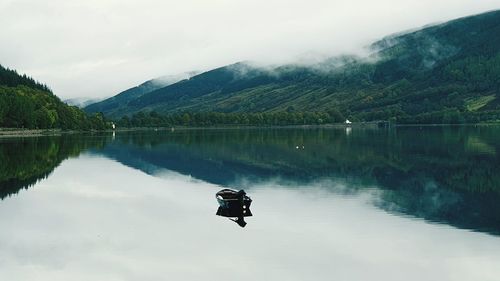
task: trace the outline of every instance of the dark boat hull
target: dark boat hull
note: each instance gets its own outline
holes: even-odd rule
[[[242,195],[237,191],[229,189],[224,189],[216,193],[216,198],[221,208],[232,209],[249,209],[252,202],[252,199],[245,194]]]

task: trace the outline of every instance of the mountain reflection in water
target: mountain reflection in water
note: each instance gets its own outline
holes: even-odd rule
[[[279,181],[292,186],[304,186],[316,182],[341,182],[345,187],[341,192],[358,192],[373,188],[379,190],[375,205],[390,212],[403,214],[473,230],[500,235],[500,172],[500,160],[497,153],[500,143],[500,128],[476,127],[435,127],[413,128],[409,127],[392,130],[370,130],[354,129],[347,134],[345,130],[325,129],[269,129],[191,130],[168,132],[118,134],[115,142],[105,147],[101,153],[122,163],[153,175],[165,169],[174,171],[208,182],[226,187],[251,189],[255,184],[271,181]],[[335,188],[331,188],[331,192],[340,192]]]
[[[256,184],[277,181],[292,188],[306,188],[309,184],[321,182],[326,190],[331,192],[356,193],[366,190],[377,190],[373,204],[391,213],[402,214],[472,230],[499,235],[500,231],[500,162],[498,154],[500,146],[500,127],[408,127],[388,130],[353,129],[349,131],[333,129],[273,129],[185,130],[117,133],[114,141],[107,136],[80,137],[76,138],[58,137],[41,139],[37,138],[10,143],[4,141],[0,149],[1,165],[5,165],[0,178],[0,188],[3,197],[46,176],[65,158],[76,155],[84,150],[111,158],[123,164],[153,175],[169,170],[224,187],[251,190]],[[343,187],[340,191],[337,185],[329,187],[329,182],[340,183]],[[25,154],[20,161],[12,152]]]
[[[77,157],[81,152],[91,148],[103,148],[107,142],[111,140],[111,137],[106,135],[87,135],[83,137],[79,135],[64,135],[62,136],[28,137],[22,138],[0,138],[0,199],[16,194],[23,188],[28,188],[40,180],[47,178],[52,172],[61,162],[70,157]]]

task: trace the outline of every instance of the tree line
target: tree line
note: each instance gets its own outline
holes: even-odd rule
[[[24,85],[34,89],[37,89],[48,92],[51,92],[50,88],[46,85],[38,82],[33,79],[34,78],[29,77],[25,74],[21,75],[17,73],[17,71],[6,68],[0,65],[0,85],[3,85],[13,87],[20,85]]]
[[[344,114],[334,109],[327,112],[295,112],[285,111],[265,113],[233,113],[205,112],[189,113],[189,112],[170,114],[160,114],[154,111],[148,112],[139,112],[130,116],[124,116],[116,122],[119,127],[158,127],[181,126],[197,126],[202,127],[224,125],[265,126],[302,125],[315,125],[335,123],[340,123],[345,121]]]
[[[162,127],[181,126],[200,127],[223,126],[277,126],[300,125],[318,125],[327,124],[344,123],[346,119],[344,114],[337,110],[333,110],[326,112],[291,112],[285,111],[266,113],[232,113],[204,112],[192,113],[188,112],[171,114],[160,114],[155,111],[147,112],[139,112],[130,116],[123,116],[119,120],[115,120],[117,126],[124,128],[143,127]],[[500,112],[496,110],[469,112],[460,111],[456,109],[447,109],[433,112],[428,112],[416,115],[405,115],[394,117],[393,112],[389,111],[380,112],[370,116],[369,120],[382,121],[387,121],[394,124],[473,124],[485,122],[496,122],[500,121]],[[351,116],[347,118],[354,122],[363,122],[366,118],[360,118],[357,116]]]
[[[58,97],[47,91],[22,85],[14,87],[0,86],[0,127],[9,128],[48,129],[57,128],[65,130],[102,130],[110,128],[110,124],[104,117],[102,113],[97,113],[88,115],[78,108],[74,106],[70,106],[62,102]]]

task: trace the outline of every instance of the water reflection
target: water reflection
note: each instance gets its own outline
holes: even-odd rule
[[[167,169],[218,185],[234,188],[251,188],[258,183],[273,181],[305,186],[320,181],[342,182],[346,187],[343,192],[357,192],[365,189],[376,188],[382,191],[375,205],[390,212],[409,215],[464,228],[496,234],[500,234],[500,180],[500,159],[496,152],[500,145],[500,129],[484,127],[426,127],[422,128],[398,128],[394,130],[365,130],[353,129],[348,134],[343,130],[312,129],[224,130],[190,130],[170,132],[136,133],[118,134],[115,142],[103,149],[101,153],[124,164],[154,175],[160,171]]]
[[[108,135],[47,137],[0,140],[0,197],[4,198],[32,185],[48,176],[64,159],[77,156],[84,150],[114,159],[121,163],[152,175],[168,170],[219,186],[251,190],[257,185],[272,181],[291,188],[306,188],[320,182],[326,190],[335,193],[355,193],[373,189],[378,190],[374,205],[392,213],[412,216],[457,227],[500,235],[500,158],[497,152],[500,147],[500,127],[415,127],[390,130],[363,130],[354,128],[350,131],[329,129],[263,129],[219,130],[188,130],[118,133],[114,136]],[[332,188],[341,184],[344,189]]]
[[[100,156],[85,154],[76,159],[69,159],[57,168],[49,178],[38,183],[35,188],[0,202],[0,269],[2,280],[74,281],[97,280],[164,280],[167,275],[169,280],[284,280],[298,281],[312,279],[321,281],[338,280],[395,280],[496,281],[500,273],[500,245],[498,237],[459,230],[443,225],[438,226],[403,217],[390,215],[369,204],[371,196],[362,192],[356,195],[342,195],[334,193],[320,185],[282,185],[270,182],[260,184],[248,191],[258,212],[244,230],[234,224],[214,215],[214,193],[220,190],[219,186],[167,171],[152,176]],[[331,184],[331,189],[343,189],[342,184]]]
[[[47,178],[58,165],[64,160],[70,157],[76,157],[83,151],[90,148],[102,148],[110,140],[106,135],[93,136],[65,135],[63,136],[31,137],[23,138],[0,138],[0,199],[16,194],[22,189],[26,189],[32,186],[40,180]]]
[[[163,280],[167,275],[169,280],[309,280],[313,275],[315,280],[497,280],[500,275],[500,237],[486,234],[499,234],[499,207],[498,168],[499,130],[487,128],[415,128],[391,130],[358,130],[354,127],[348,136],[344,130],[217,130],[138,133],[117,133],[114,140],[106,136],[81,136],[4,140],[0,143],[2,187],[35,187],[0,201],[0,274],[3,280]],[[244,188],[253,199],[254,216],[244,230],[214,214],[214,194],[223,187]],[[241,212],[223,211],[242,225]],[[7,184],[13,180],[30,179],[15,185]]]

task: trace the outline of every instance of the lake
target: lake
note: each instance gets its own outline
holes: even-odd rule
[[[500,280],[500,127],[472,127],[401,127],[390,129],[225,129],[125,132],[113,134],[75,135],[0,139],[0,280],[365,280]],[[241,227],[229,218],[216,215],[218,207],[214,194],[222,188],[244,189],[252,199],[251,216],[245,217],[246,227]]]

